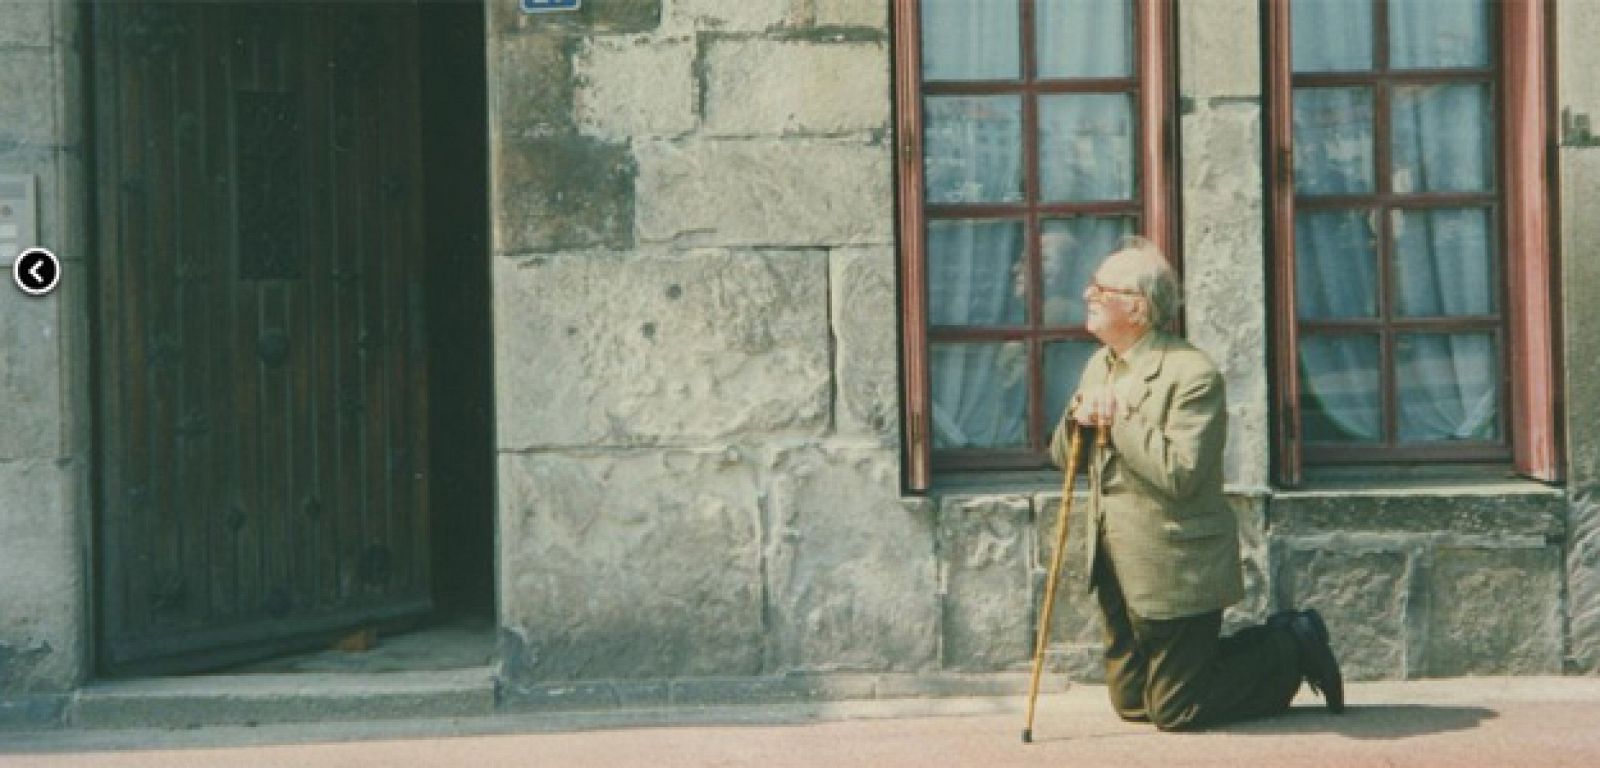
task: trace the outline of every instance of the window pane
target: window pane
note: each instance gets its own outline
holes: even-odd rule
[[[1300,401],[1304,439],[1313,442],[1370,442],[1379,440],[1381,432],[1381,411],[1378,338],[1374,335],[1302,336],[1299,345],[1302,383]]]
[[[1048,201],[1084,201],[1131,200],[1135,194],[1134,155],[1134,123],[1132,97],[1125,94],[1093,94],[1085,95],[1044,96],[1039,99],[1040,146],[1039,156],[1042,197]]]
[[[931,344],[930,388],[933,402],[931,417],[935,449],[1021,447],[1026,443],[1026,405],[1028,370],[1026,347],[1021,341],[996,344]]]
[[[1292,100],[1293,164],[1296,193],[1304,195],[1368,194],[1374,190],[1373,153],[1373,103],[1371,89],[1359,87],[1301,88],[1294,90]]]
[[[1371,212],[1363,210],[1340,210],[1336,211],[1302,211],[1295,214],[1296,314],[1302,320],[1377,316],[1376,239]]]
[[[1046,78],[1126,77],[1132,74],[1132,29],[1130,8],[1127,0],[1112,3],[1105,0],[1039,0],[1036,11],[1037,55],[1039,77]]]
[[[1479,84],[1395,87],[1393,97],[1392,138],[1392,186],[1395,193],[1487,191],[1492,188],[1494,156],[1489,88]]]
[[[929,80],[1015,80],[1020,78],[1020,6],[1017,0],[924,0],[921,4],[921,23],[923,78]]]
[[[1373,36],[1372,25],[1373,13],[1371,0],[1295,0],[1291,7],[1292,67],[1295,72],[1358,71],[1372,69]]]
[[[1045,390],[1044,434],[1048,436],[1062,417],[1071,394],[1076,390],[1085,365],[1099,344],[1085,341],[1052,342],[1045,345]]]
[[[931,221],[928,227],[928,316],[931,325],[1017,325],[1025,322],[1026,279],[1021,266],[1023,231],[1021,222]]]
[[[1022,199],[1021,146],[1021,101],[1015,96],[990,96],[986,97],[930,97],[925,100],[925,167],[927,200],[932,203],[993,202],[1016,201]]]
[[[1405,442],[1458,440],[1498,440],[1500,404],[1496,378],[1498,356],[1493,337],[1487,333],[1457,333],[1453,334],[1403,334],[1398,337],[1396,351],[1397,381],[1399,393],[1399,439]]]
[[[1461,209],[1397,210],[1391,212],[1395,249],[1393,258],[1395,309],[1402,316],[1452,316],[1491,315],[1495,310],[1493,274],[1491,266],[1491,228],[1487,208]]]
[[[1084,217],[1043,221],[1040,246],[1042,279],[1044,283],[1042,322],[1046,325],[1082,325],[1086,319],[1086,309],[1082,294],[1099,263],[1120,245],[1123,238],[1135,233],[1135,220],[1131,217]]]
[[[1389,7],[1391,69],[1485,67],[1489,65],[1488,0],[1390,0]]]

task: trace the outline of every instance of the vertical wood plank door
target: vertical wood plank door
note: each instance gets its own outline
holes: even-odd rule
[[[98,252],[99,514],[96,528],[100,668],[107,674],[177,672],[211,668],[321,642],[341,632],[430,611],[425,358],[421,276],[422,230],[417,9],[414,3],[119,2],[93,4],[94,118]]]

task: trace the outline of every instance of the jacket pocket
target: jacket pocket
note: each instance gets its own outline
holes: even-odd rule
[[[1222,535],[1234,531],[1234,520],[1221,514],[1209,514],[1203,516],[1179,520],[1167,520],[1162,523],[1162,528],[1168,539],[1176,541],[1199,539]]]

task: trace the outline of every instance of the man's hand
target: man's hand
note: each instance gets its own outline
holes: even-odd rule
[[[1113,424],[1117,410],[1117,399],[1114,392],[1108,389],[1085,396],[1081,395],[1073,401],[1072,408],[1073,416],[1081,426],[1091,427],[1109,426]]]

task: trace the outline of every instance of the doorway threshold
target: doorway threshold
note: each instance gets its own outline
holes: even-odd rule
[[[208,675],[101,681],[90,683],[76,693],[67,708],[65,722],[70,727],[97,729],[170,728],[357,720],[383,720],[491,715],[495,709],[495,667],[482,666],[462,669],[386,672],[294,672]]]

